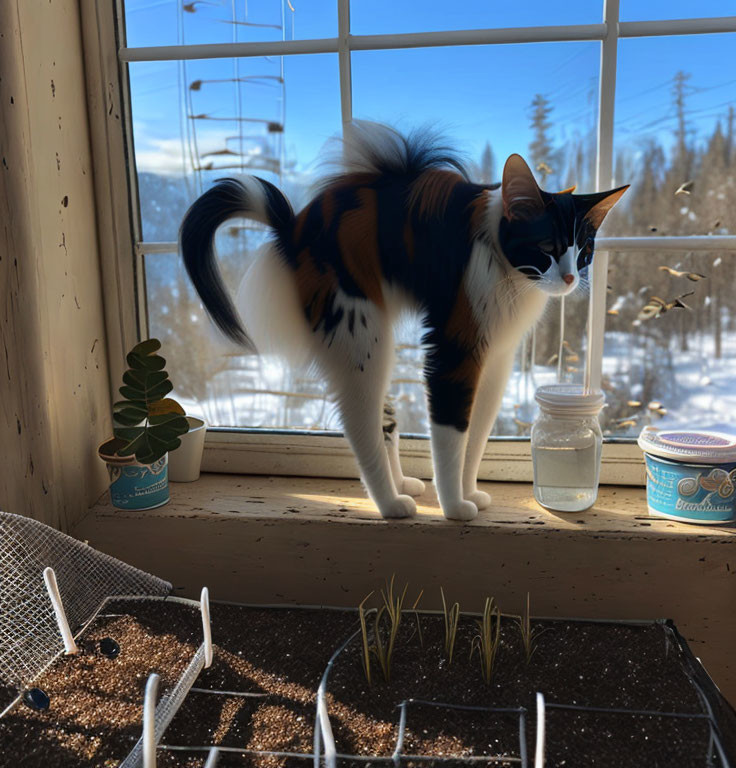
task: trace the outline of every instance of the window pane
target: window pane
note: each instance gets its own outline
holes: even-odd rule
[[[413,0],[351,0],[351,31],[356,34],[400,33],[468,29],[598,23],[602,20],[602,0],[527,0],[522,3],[511,3],[500,0],[466,0],[454,3],[418,3]]]
[[[609,435],[636,436],[644,425],[714,428],[736,427],[736,301],[731,287],[736,279],[736,256],[732,253],[648,253],[612,254],[609,278],[608,308],[603,369],[608,406],[604,411],[604,428]],[[658,302],[651,297],[658,297],[670,305],[679,297],[687,308],[672,306],[656,317]]]
[[[172,396],[178,398],[189,414],[201,416],[212,426],[286,428],[340,428],[324,395],[324,387],[321,381],[290,370],[274,358],[238,354],[238,350],[227,345],[212,327],[191,285],[178,254],[156,254],[145,258],[149,335],[162,341],[161,353],[166,359],[174,390]],[[237,287],[248,265],[248,257],[226,248],[226,236],[218,238],[218,253],[227,284]]]
[[[240,42],[263,42],[296,39],[335,37],[337,33],[337,0],[311,0],[307,3],[291,3],[287,0],[267,0],[260,2],[236,2],[230,0],[125,0],[125,18],[127,45],[131,47]]]
[[[178,254],[156,254],[145,257],[149,335],[162,341],[162,350],[174,387],[173,397],[178,399],[190,415],[202,416],[212,426],[340,430],[340,421],[328,397],[322,379],[289,368],[273,357],[240,354],[213,329],[191,285]],[[533,397],[536,386],[557,381],[558,370],[557,357],[560,336],[559,303],[554,301],[533,336],[527,338],[518,353],[514,372],[509,382],[494,433],[499,436],[527,436],[536,410]],[[401,433],[428,434],[429,428],[422,377],[423,355],[419,347],[421,332],[418,323],[407,322],[398,332],[397,359],[390,388],[396,406]],[[568,300],[562,372],[563,381],[582,382],[582,346],[587,300],[582,293]],[[249,263],[249,256],[229,246],[226,232],[218,236],[217,248],[221,267],[228,285],[237,286]]]
[[[728,16],[736,14],[736,3],[732,0],[620,0],[620,20],[625,21],[636,21],[682,19],[690,18]]]
[[[443,128],[457,149],[466,153],[473,175],[488,181],[499,181],[506,156],[518,151],[536,167],[544,187],[555,191],[577,183],[579,191],[593,190],[594,175],[597,85],[599,47],[598,43],[570,43],[355,52],[352,57],[353,83],[353,109],[355,116],[388,122],[408,130],[423,125]],[[498,436],[528,435],[535,408],[533,397],[536,386],[557,381],[560,344],[559,301],[551,301],[532,342],[531,336],[519,352],[495,431]],[[567,299],[561,374],[563,381],[583,383],[587,298],[582,289],[578,295]],[[419,361],[413,366],[399,358],[407,368],[396,375],[401,382],[399,414],[412,426],[399,422],[403,430],[427,432],[422,385],[404,383],[404,379],[420,379]],[[401,336],[402,344],[417,344],[420,335],[416,329]],[[541,136],[542,140],[533,152],[529,147]],[[491,72],[503,72],[501,77],[488,77]],[[532,102],[537,99],[536,119]]]
[[[305,190],[313,180],[315,161],[325,140],[341,131],[337,55],[324,55],[173,62],[148,62],[129,65],[136,165],[138,176],[143,239],[147,241],[174,241],[187,206],[219,177],[252,172],[283,187],[298,208]]]
[[[498,46],[480,46],[355,52],[352,56],[353,90],[353,112],[355,116],[389,123],[407,130],[426,124],[442,130],[471,161],[480,164],[486,145],[491,148],[493,157],[491,176],[498,181],[506,157],[516,151],[542,167],[540,174],[545,188],[559,189],[577,182],[579,190],[593,189],[599,55],[599,43],[551,43]],[[529,148],[541,132],[541,148],[532,158]]]
[[[736,207],[732,196],[733,160],[736,125],[736,80],[730,63],[736,42],[735,34],[621,40],[619,44],[615,122],[616,183],[629,183],[633,186],[605,224],[608,235],[681,235],[736,234]]]

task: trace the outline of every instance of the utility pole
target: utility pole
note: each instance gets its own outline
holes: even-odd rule
[[[551,165],[552,147],[549,134],[552,124],[548,118],[553,109],[546,97],[541,94],[536,94],[531,105],[531,126],[535,136],[529,146],[533,169],[543,185],[549,174],[553,172]]]
[[[688,175],[690,170],[689,155],[687,144],[687,133],[685,109],[685,102],[686,96],[685,89],[687,81],[690,79],[691,75],[680,70],[676,74],[674,78],[673,94],[677,117],[676,144],[675,169],[681,174],[683,174],[683,182]]]

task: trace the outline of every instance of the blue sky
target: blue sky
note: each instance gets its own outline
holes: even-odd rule
[[[548,96],[552,105],[552,135],[557,144],[589,135],[595,126],[600,44],[583,42],[355,52],[352,56],[354,116],[385,121],[407,128],[425,124],[439,125],[472,160],[478,159],[487,140],[495,151],[497,175],[506,156],[512,152],[527,153],[530,140],[529,105],[536,92]],[[327,138],[341,130],[337,55],[283,56],[284,91],[271,78],[280,74],[282,59],[188,61],[184,71],[174,62],[137,63],[130,66],[136,149],[139,169],[179,174],[194,154],[218,167],[230,159],[206,153],[242,148],[234,137],[242,126],[253,139],[245,142],[249,152],[265,135],[265,120],[281,121],[281,97],[285,96],[284,153],[300,170],[311,171]],[[735,34],[630,39],[619,42],[615,148],[635,154],[643,139],[653,135],[668,144],[675,124],[670,82],[679,68],[689,73],[687,107],[695,137],[706,135],[736,100]],[[337,32],[336,0],[289,0],[295,11],[278,0],[250,0],[246,17],[244,0],[198,0],[192,13],[179,11],[182,0],[126,0],[128,46],[147,45],[278,39],[283,6],[287,38],[334,37]],[[453,3],[409,0],[352,0],[351,23],[353,34],[427,31],[453,29],[600,22],[603,4],[597,0],[527,0],[523,4],[494,0],[457,0]],[[664,0],[621,0],[621,19],[635,20],[736,14],[736,0],[703,0],[695,2]],[[227,81],[235,76],[251,78],[237,87]],[[234,7],[238,22],[252,22],[263,26],[232,25]],[[204,114],[207,118],[189,122],[185,114]],[[236,115],[264,123],[232,122]],[[199,79],[204,83],[194,91],[187,86]],[[182,103],[183,94],[192,99],[190,104]]]

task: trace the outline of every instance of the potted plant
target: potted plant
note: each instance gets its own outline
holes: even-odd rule
[[[111,498],[114,506],[121,509],[150,509],[165,504],[169,498],[168,475],[167,471],[168,453],[180,445],[180,437],[190,429],[180,403],[165,396],[174,388],[165,369],[166,360],[156,353],[162,347],[158,339],[148,339],[136,345],[125,357],[129,367],[123,375],[123,385],[118,389],[123,399],[113,404],[114,438],[100,445],[99,455],[106,462],[110,477]]]

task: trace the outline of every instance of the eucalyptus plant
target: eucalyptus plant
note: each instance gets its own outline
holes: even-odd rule
[[[160,340],[153,338],[139,343],[128,353],[126,360],[129,367],[123,375],[123,385],[118,389],[123,399],[113,404],[114,435],[125,444],[116,451],[119,456],[133,455],[141,464],[151,464],[180,445],[179,437],[190,429],[184,410],[177,400],[165,397],[174,387],[165,368],[166,360],[157,353],[161,346]]]

